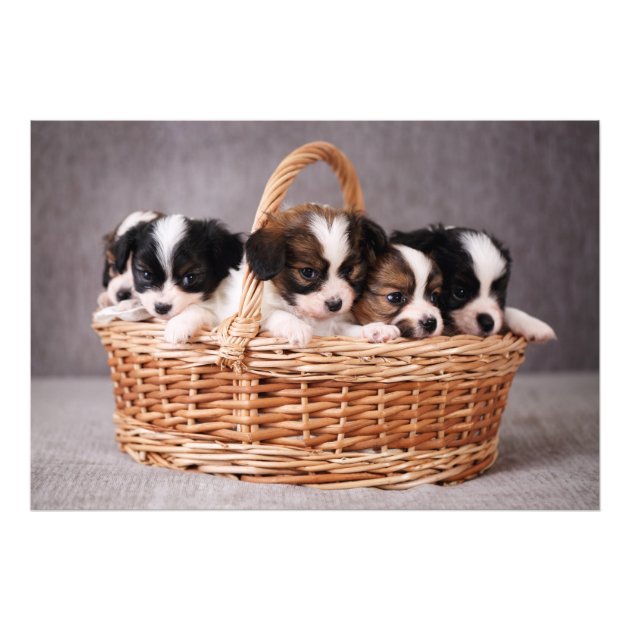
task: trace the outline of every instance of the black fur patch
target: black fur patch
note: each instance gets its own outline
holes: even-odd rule
[[[191,293],[201,293],[206,300],[229,273],[231,268],[237,269],[240,265],[243,253],[243,245],[240,235],[230,233],[218,220],[197,220],[184,218],[185,230],[182,238],[174,247],[169,269],[164,269],[158,255],[158,244],[156,240],[156,229],[158,222],[140,226],[121,243],[118,260],[126,262],[125,256],[132,255],[132,269],[135,289],[139,294],[151,289],[160,289],[168,279],[172,280],[180,290]]]

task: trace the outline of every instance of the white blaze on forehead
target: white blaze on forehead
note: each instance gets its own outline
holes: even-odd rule
[[[156,254],[167,276],[170,277],[172,270],[172,260],[174,252],[177,246],[184,237],[186,230],[186,219],[181,215],[171,215],[158,220],[154,225],[154,237],[156,245]]]
[[[391,323],[396,323],[408,319],[418,322],[433,317],[436,321],[436,329],[429,335],[433,336],[441,334],[443,327],[442,317],[438,308],[425,298],[426,285],[432,269],[432,262],[424,253],[406,246],[397,244],[393,246],[401,253],[415,277],[415,292]],[[423,337],[428,335],[418,328],[418,334]]]
[[[428,278],[432,268],[431,260],[423,253],[418,250],[402,245],[394,245],[402,255],[414,274],[416,282],[414,300],[423,300]]]
[[[157,214],[151,211],[147,212],[138,211],[130,214],[122,221],[116,232],[116,236],[119,237],[131,228],[141,222],[147,222],[156,218]]]
[[[334,274],[335,275],[339,268],[350,252],[350,246],[348,240],[348,221],[346,217],[342,216],[336,216],[330,225],[325,217],[316,214],[311,216],[309,223],[309,227],[311,231],[321,244],[324,258],[330,264],[328,276],[330,280]]]
[[[492,282],[497,279],[505,272],[506,266],[506,261],[492,241],[485,233],[465,232],[460,235],[460,241],[463,247],[471,256],[473,263],[473,268],[476,276],[480,283],[480,296],[485,296],[489,295]]]
[[[346,279],[342,278],[338,275],[339,268],[350,253],[350,244],[348,240],[348,233],[349,223],[346,216],[335,216],[330,225],[324,216],[313,214],[308,220],[309,230],[321,245],[322,256],[329,264],[327,279],[317,291],[304,295],[296,295],[295,311],[297,315],[320,319],[326,319],[339,316],[349,311],[356,296],[354,291]],[[341,307],[339,311],[332,313],[325,303],[332,299],[341,300]]]

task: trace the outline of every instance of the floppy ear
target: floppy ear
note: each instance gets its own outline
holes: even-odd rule
[[[243,254],[243,244],[240,234],[236,234],[230,233],[226,227],[220,222],[216,220],[205,220],[206,233],[210,246],[209,250],[212,258],[213,266],[217,269],[221,269],[226,276],[230,268],[238,269],[242,260]]]
[[[248,262],[255,276],[261,280],[268,280],[279,274],[285,266],[285,244],[284,235],[277,230],[266,227],[258,230],[251,235],[246,242],[245,249]]]
[[[103,273],[102,278],[102,284],[104,288],[108,288],[107,287],[111,279],[110,273],[109,272],[111,263],[106,259],[104,265]]]
[[[374,254],[379,255],[384,252],[388,245],[388,238],[386,233],[378,224],[371,220],[361,217],[359,223],[362,233],[362,245],[372,251]]]
[[[103,237],[104,253],[104,267],[102,277],[102,283],[103,287],[107,287],[111,279],[110,269],[115,268],[115,257],[113,252],[113,248],[115,241],[115,232],[109,232]]]
[[[116,242],[114,246],[115,266],[116,270],[120,274],[124,273],[129,257],[135,249],[137,244],[138,226],[134,226],[125,232]]]

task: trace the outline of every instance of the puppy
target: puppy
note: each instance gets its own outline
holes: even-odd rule
[[[204,326],[214,327],[226,310],[237,307],[228,303],[225,282],[239,268],[243,255],[243,245],[239,235],[231,233],[217,220],[199,220],[187,218],[181,215],[172,215],[159,218],[151,223],[140,223],[125,232],[116,243],[116,268],[120,274],[130,259],[135,293],[146,310],[155,318],[168,321],[165,330],[165,340],[171,343],[182,343]],[[229,294],[233,295],[237,292],[230,289]]]
[[[377,224],[363,217],[358,211],[335,209],[315,204],[304,204],[269,217],[267,225],[252,234],[246,244],[246,256],[253,273],[258,279],[266,281],[263,296],[261,329],[276,337],[286,338],[293,346],[307,346],[313,335],[337,335],[360,336],[362,328],[353,323],[351,312],[352,305],[363,289],[368,269],[387,244],[387,235]]]
[[[440,335],[443,330],[443,322],[439,306],[440,295],[442,288],[442,274],[434,261],[422,252],[403,245],[389,245],[378,258],[374,266],[369,270],[365,290],[355,304],[352,311],[358,322],[364,325],[364,336],[372,335],[374,341],[385,342],[400,336],[414,338],[420,338]]]
[[[511,257],[507,248],[494,237],[485,232],[472,229],[438,225],[406,233],[394,232],[391,237],[392,242],[406,245],[431,256],[437,263],[443,275],[443,283],[440,304],[447,334],[470,334],[484,337],[498,333],[507,328],[535,342],[544,342],[555,338],[555,333],[547,324],[516,309],[506,307],[507,290],[511,268]]]
[[[134,212],[130,214],[111,232],[105,235],[104,239],[105,249],[105,259],[102,280],[102,284],[105,290],[99,296],[97,301],[100,308],[111,306],[132,297],[133,281],[131,270],[129,265],[121,272],[117,271],[115,250],[117,241],[129,230],[140,223],[148,223],[162,216],[162,213],[149,211],[150,212]]]

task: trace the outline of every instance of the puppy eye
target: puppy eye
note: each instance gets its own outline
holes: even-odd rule
[[[387,295],[387,299],[391,304],[400,305],[398,304],[403,304],[407,301],[404,295],[400,292],[394,292]]]
[[[304,268],[300,269],[300,273],[302,277],[308,280],[313,280],[318,276],[318,272],[316,270],[306,267],[308,268]]]
[[[142,274],[143,279],[147,280],[148,281],[152,280],[153,276],[153,275],[151,272],[147,271],[143,271]]]
[[[452,292],[453,296],[457,299],[462,300],[466,298],[467,294],[466,289],[462,287],[455,287]]]
[[[437,305],[439,300],[440,295],[439,291],[436,290],[431,293],[430,300],[433,305]]]
[[[342,276],[346,276],[350,275],[353,269],[353,265],[346,265],[342,267],[341,267],[338,273]]]
[[[195,282],[197,278],[197,274],[190,273],[183,277],[182,284],[185,288],[191,285]]]

